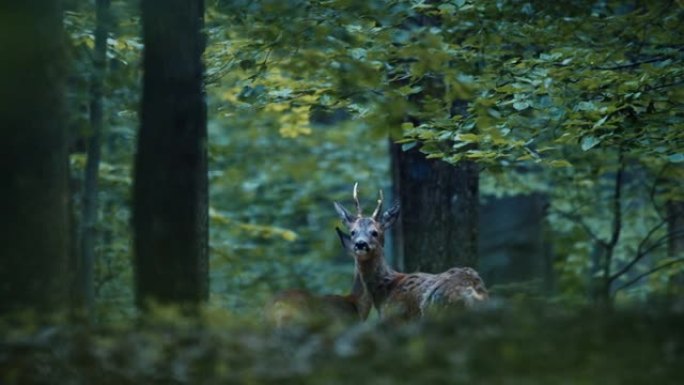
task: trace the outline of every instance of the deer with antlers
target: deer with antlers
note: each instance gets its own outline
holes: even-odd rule
[[[429,308],[458,305],[471,306],[488,298],[488,293],[482,280],[476,271],[467,267],[460,268],[455,267],[438,274],[431,274],[418,272],[408,274],[395,271],[386,263],[384,256],[384,233],[397,219],[400,207],[396,204],[386,211],[382,213],[383,197],[382,190],[380,190],[377,206],[370,217],[363,216],[358,198],[358,184],[354,184],[353,196],[357,214],[352,214],[338,202],[334,202],[335,208],[350,233],[346,234],[338,228],[336,230],[343,245],[355,259],[356,270],[355,274],[360,277],[372,300],[374,306],[382,317],[388,315],[404,318],[413,318],[423,316]]]

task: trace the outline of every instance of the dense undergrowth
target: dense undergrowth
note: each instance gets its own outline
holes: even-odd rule
[[[375,384],[428,383],[529,384],[680,384],[684,379],[684,313],[670,310],[635,309],[600,312],[585,308],[572,309],[545,305],[526,305],[507,308],[488,309],[464,314],[446,314],[411,323],[399,324],[374,320],[361,324],[347,325],[314,323],[277,329],[261,322],[215,310],[204,311],[200,317],[186,318],[171,309],[161,309],[134,322],[94,326],[79,325],[72,322],[40,327],[3,320],[0,350],[0,384],[210,384],[217,383],[330,384],[370,383]]]

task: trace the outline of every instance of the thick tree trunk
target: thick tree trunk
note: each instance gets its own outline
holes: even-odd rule
[[[479,204],[479,172],[476,164],[467,161],[455,166],[439,160],[428,160],[416,147],[404,152],[398,144],[392,147],[392,162],[394,186],[401,205],[401,215],[399,227],[401,235],[395,245],[402,251],[398,254],[403,256],[404,271],[439,272],[455,266],[477,267]]]
[[[84,183],[81,224],[82,228],[81,235],[81,259],[79,275],[79,285],[83,302],[88,313],[92,314],[95,300],[94,287],[94,269],[96,257],[95,249],[97,217],[98,173],[101,155],[101,141],[103,125],[103,87],[106,68],[106,59],[110,0],[96,0],[96,16],[95,47],[93,55],[93,74],[91,78],[90,117],[91,130],[87,146],[87,160],[84,175]]]
[[[207,246],[208,230],[207,197],[206,120],[206,111],[203,87],[203,69],[201,58],[204,47],[203,26],[204,3],[200,0],[142,0],[144,45],[144,74],[141,129],[139,135],[136,159],[134,195],[134,235],[137,304],[143,307],[148,299],[163,303],[178,303],[195,304],[208,299],[208,265]]]
[[[400,198],[401,214],[393,244],[398,261],[397,267],[407,272],[419,271],[439,272],[455,266],[478,267],[479,180],[479,169],[475,163],[466,160],[454,166],[437,159],[426,159],[417,146],[407,151],[402,151],[401,145],[391,145],[392,169],[395,196]],[[467,115],[468,100],[453,100],[447,105],[447,88],[442,74],[433,73],[424,75],[420,81],[411,85],[420,85],[422,91],[408,97],[408,101],[416,107],[405,117],[417,127],[421,122],[421,116],[426,109],[425,100],[442,100],[452,114]],[[438,27],[442,25],[439,15],[422,15],[404,20],[403,27],[409,29],[419,27]],[[397,87],[406,86],[407,78],[399,75],[394,83]],[[438,4],[433,0],[428,0],[428,4]]]
[[[64,41],[61,2],[52,0],[3,1],[0,7],[0,51],[2,55],[0,62],[0,126],[2,130],[2,149],[0,153],[0,165],[3,179],[0,238],[0,313],[18,309],[33,309],[41,312],[64,309],[68,305],[69,273],[69,225],[68,162],[63,108],[64,88]]]

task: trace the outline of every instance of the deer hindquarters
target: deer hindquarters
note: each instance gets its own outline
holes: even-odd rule
[[[468,268],[453,268],[443,273],[435,276],[435,282],[428,292],[424,293],[423,302],[423,307],[434,306],[461,305],[470,306],[478,302],[484,301],[488,298],[488,294],[483,282],[475,270]]]

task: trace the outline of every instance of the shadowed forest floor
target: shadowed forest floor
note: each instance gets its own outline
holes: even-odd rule
[[[357,325],[312,324],[279,329],[216,311],[205,312],[200,318],[183,318],[171,309],[159,309],[155,314],[135,323],[96,327],[70,325],[23,329],[5,322],[0,350],[0,379],[3,384],[134,384],[271,383],[275,384],[424,383],[555,384],[679,384],[684,378],[684,314],[640,309],[614,311],[609,314],[592,310],[542,306],[525,306],[513,309],[484,310],[465,314],[452,314],[400,325],[384,324],[377,320]]]

